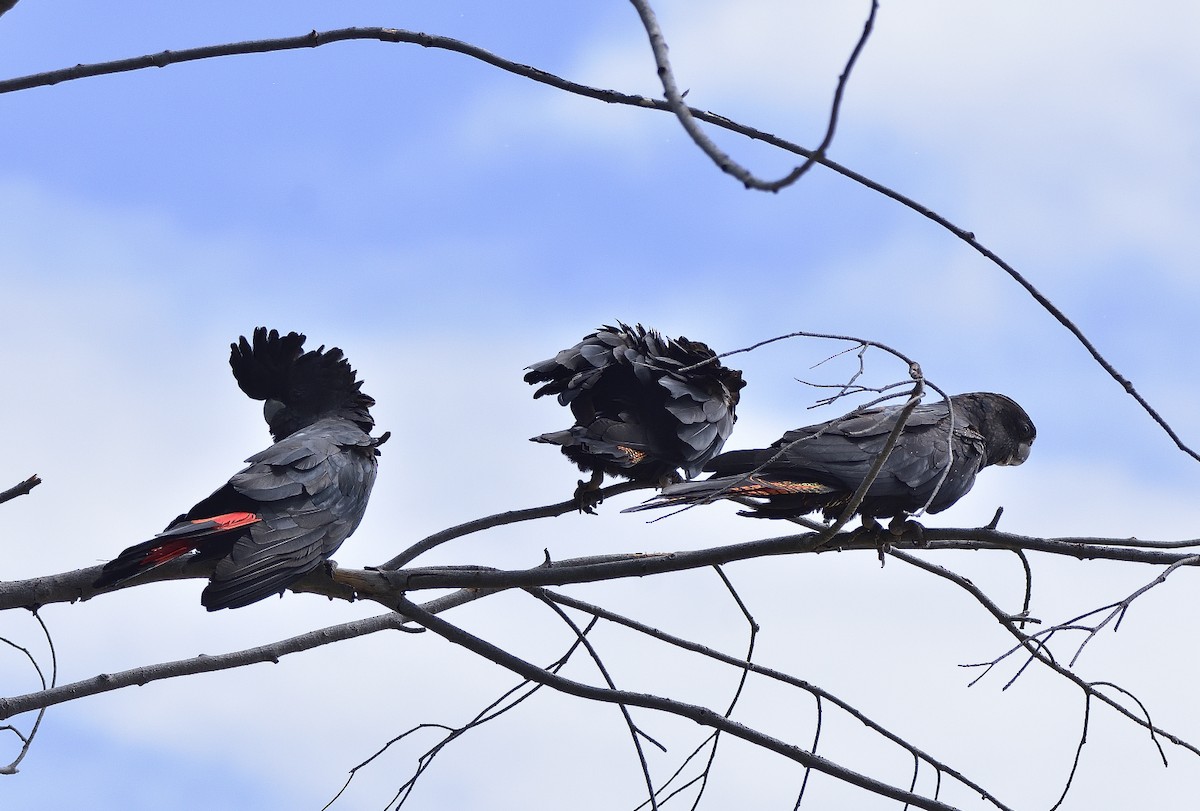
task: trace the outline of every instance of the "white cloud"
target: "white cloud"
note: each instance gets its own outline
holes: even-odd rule
[[[662,147],[684,143],[670,118],[524,89],[471,103],[447,124],[430,112],[422,149],[441,149],[468,180],[402,173],[422,160],[340,139],[337,159],[414,187],[385,198],[371,172],[314,171],[294,223],[259,220],[207,232],[189,216],[197,202],[167,183],[135,207],[31,171],[0,186],[6,396],[3,487],[36,471],[47,483],[0,511],[9,578],[93,564],[146,535],[222,481],[267,440],[256,407],[239,394],[225,367],[226,342],[260,322],[306,329],[314,342],[343,344],[377,400],[380,427],[393,430],[370,514],[338,557],[346,566],[376,563],[430,531],[487,513],[566,498],[579,474],[559,453],[526,437],[566,423],[566,411],[531,397],[520,370],[612,317],[638,318],[728,347],[768,336],[780,322],[886,338],[925,361],[931,377],[1023,385],[1047,421],[1027,467],[986,472],[965,502],[930,524],[981,524],[1003,503],[1005,529],[1056,534],[1187,536],[1194,476],[1156,434],[1127,428],[1121,397],[1011,285],[904,216],[886,219],[862,196],[827,197],[829,186],[813,184],[762,203],[696,160],[684,175],[661,172]],[[1195,84],[1190,6],[1119,19],[1077,5],[928,5],[885,8],[850,92],[838,150],[978,224],[985,239],[1067,293],[1153,390],[1181,416],[1195,399],[1187,311],[1191,306],[1191,109],[1173,98]],[[172,792],[179,774],[199,768],[277,798],[325,799],[352,764],[418,721],[461,721],[514,679],[430,637],[396,633],[233,673],[152,685],[55,707],[18,780],[30,800],[84,763],[93,779],[75,790],[116,809],[121,785],[137,779]],[[1027,774],[1014,805],[1053,802],[1077,738],[1079,697],[1034,674],[1004,694],[995,680],[968,691],[960,661],[997,654],[1008,642],[965,596],[891,562],[883,571],[869,554],[831,554],[728,567],[764,628],[759,654],[849,698],[1010,797],[1011,774]],[[814,132],[864,10],[844,4],[665,4],[661,18],[691,100],[784,132]],[[616,713],[544,696],[451,751],[419,793],[426,807],[529,808],[531,798],[572,796],[572,808],[609,808],[638,791],[632,753]],[[164,659],[235,650],[378,610],[296,596],[210,617],[199,608],[196,582],[163,584],[47,610],[66,681]],[[785,532],[719,504],[652,525],[616,512],[632,495],[592,517],[571,515],[458,540],[427,560],[515,567],[582,554],[696,548]],[[1121,634],[1099,638],[1085,660],[1089,674],[1121,676],[1173,732],[1196,730],[1196,709],[1178,685],[1197,665],[1176,634],[1192,605],[1185,571],[1137,604]],[[731,651],[745,647],[745,623],[709,572],[571,590]],[[1169,773],[1154,768],[1150,743],[1099,711],[1084,763],[1075,807],[1113,806],[1123,790],[1166,808],[1195,783],[1196,760],[1173,751]],[[831,416],[802,411],[812,396],[789,379],[807,371],[809,347],[792,342],[743,358],[750,382],[734,446],[766,444],[787,428]],[[1126,594],[1154,572],[1099,563],[1037,560],[1036,611],[1054,620]],[[622,687],[660,689],[680,672],[700,674],[683,689],[722,705],[732,679],[606,630],[603,647]],[[546,661],[566,646],[567,634],[516,593],[458,610],[450,618]],[[568,76],[601,85],[656,94],[645,40],[631,15],[628,28],[583,42]],[[796,774],[731,744],[712,807],[777,804],[794,790]],[[811,732],[811,701],[757,687],[744,716],[799,740]],[[1023,582],[1012,554],[977,553],[941,557],[1016,607]],[[358,777],[350,807],[383,803],[414,762],[415,743]],[[850,721],[827,727],[833,752],[865,762]],[[693,725],[643,718],[675,745],[663,765],[697,737]],[[345,222],[374,206],[408,230],[344,230]],[[579,142],[632,152],[635,166],[612,184],[606,157]],[[293,163],[329,144],[285,153],[267,177],[307,171]],[[6,615],[3,634],[36,643],[26,616]],[[0,656],[5,683],[29,689],[29,671]],[[893,752],[872,760],[903,784],[908,764]],[[841,228],[803,227],[812,209],[833,209]],[[227,196],[201,205],[235,207],[240,167],[230,165]],[[77,729],[96,744],[68,758],[59,747]],[[1167,291],[1155,309],[1129,289],[1134,281]],[[1129,253],[1102,273],[1091,266],[1117,246]],[[830,803],[866,807],[819,781]],[[578,173],[560,174],[547,155],[569,157]],[[646,218],[610,216],[645,200]],[[333,223],[308,215],[338,209]],[[556,207],[574,215],[545,222]]]

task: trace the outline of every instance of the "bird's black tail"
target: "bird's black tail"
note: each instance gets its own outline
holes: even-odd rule
[[[105,565],[100,576],[92,583],[95,588],[104,588],[118,584],[200,548],[215,537],[224,537],[260,520],[256,514],[245,512],[235,512],[209,518],[181,522],[147,541],[128,547],[116,558]]]

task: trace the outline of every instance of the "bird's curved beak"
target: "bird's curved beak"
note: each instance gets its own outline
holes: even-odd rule
[[[1031,451],[1032,443],[1028,442],[1020,442],[1011,456],[997,463],[999,466],[1018,466],[1027,460]]]

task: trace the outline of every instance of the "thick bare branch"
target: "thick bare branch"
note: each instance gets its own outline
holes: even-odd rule
[[[878,545],[846,531],[827,539],[824,532],[813,531],[697,550],[655,553],[631,553],[548,561],[528,569],[498,570],[486,567],[424,567],[393,571],[336,569],[332,577],[323,567],[290,587],[294,592],[317,594],[335,599],[370,599],[392,608],[400,593],[426,589],[470,589],[495,590],[601,581],[687,570],[768,556],[857,550],[878,551]],[[926,528],[920,540],[893,539],[894,547],[934,552],[946,550],[1022,550],[1072,557],[1082,560],[1110,560],[1156,565],[1196,565],[1189,553],[1169,550],[1200,548],[1200,540],[1174,541],[1133,541],[1088,537],[1043,539],[985,528]],[[89,599],[100,593],[91,585],[102,567],[94,567],[20,581],[0,581],[0,610],[35,607],[48,604]],[[117,588],[127,588],[152,582],[211,576],[212,562],[171,561]],[[451,595],[459,604],[470,600],[472,595]]]
[[[8,489],[0,492],[0,503],[4,503],[20,496],[29,494],[31,490],[43,481],[36,474]]]

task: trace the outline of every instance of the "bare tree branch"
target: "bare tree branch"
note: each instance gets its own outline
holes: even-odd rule
[[[470,521],[435,533],[411,546],[399,555],[378,566],[382,570],[396,570],[406,565],[420,555],[446,542],[466,535],[504,525],[543,518],[558,516],[579,510],[579,501],[573,498],[552,505],[505,512]],[[653,485],[627,480],[599,490],[596,495],[600,501],[613,496],[640,489],[647,489]]]
[[[641,742],[641,737],[645,737],[653,742],[661,749],[665,751],[665,747],[649,738],[635,723],[625,703],[616,702],[631,737],[646,787],[650,806],[654,811],[658,811],[659,807],[653,781]],[[616,691],[616,686],[599,654],[583,630],[576,625],[562,608],[543,595],[533,594],[548,606],[574,631],[577,641],[584,646],[610,690]]]
[[[374,27],[339,29],[294,37],[223,44],[147,55],[102,63],[82,65],[0,81],[0,94],[95,76],[112,74],[216,57],[308,48],[349,40],[375,40],[394,43],[408,43],[458,52],[519,76],[570,93],[606,102],[670,112],[676,112],[668,101],[592,87],[567,80],[543,70],[502,58],[488,51],[452,38],[390,28]],[[1075,337],[1094,359],[1168,435],[1180,451],[1200,462],[1200,453],[1191,448],[1137,390],[1100,352],[1077,326],[1023,275],[976,239],[975,235],[913,199],[807,148],[712,112],[686,107],[688,115],[696,119],[806,158],[893,200],[940,225],[1000,268],[1024,289],[1045,310]]]
[[[1106,704],[1135,723],[1151,732],[1152,736],[1159,736],[1200,756],[1200,748],[1154,725],[1148,717],[1140,717],[1120,703],[1096,690],[1094,684],[1090,683],[1053,659],[1042,644],[1019,630],[1011,617],[1000,608],[975,585],[965,578],[943,567],[925,561],[920,558],[892,548],[888,553],[909,564],[948,580],[967,592],[989,611],[997,620],[1029,653],[1031,658],[1046,666],[1081,689],[1085,694]],[[1138,702],[1144,713],[1145,708]]]
[[[471,589],[496,590],[600,581],[686,570],[768,556],[858,550],[878,551],[878,545],[847,531],[827,538],[825,532],[814,531],[697,550],[654,553],[630,553],[548,561],[527,569],[499,570],[487,567],[423,567],[393,571],[337,569],[331,575],[321,568],[291,586],[289,590],[346,600],[369,598],[391,608],[400,593],[425,589]],[[1091,537],[1039,538],[984,528],[926,528],[920,540],[892,539],[894,547],[934,552],[946,550],[1025,550],[1089,560],[1106,560],[1168,566],[1177,563],[1194,567],[1194,553],[1168,551],[1178,549],[1200,549],[1200,539],[1180,541],[1132,541]],[[101,571],[101,565],[19,581],[0,581],[0,610],[35,607],[48,604],[89,599],[101,593],[91,585]],[[159,581],[211,577],[213,563],[180,559],[159,567],[111,591]],[[466,594],[452,596],[460,604],[469,600]]]
[[[48,684],[45,674],[37,660],[29,650],[6,639],[0,638],[0,641],[22,653],[29,661],[36,673],[44,690],[54,687],[57,683],[57,656],[51,635],[43,619],[36,611],[32,611],[33,616],[43,633],[51,657],[51,676]],[[0,767],[0,775],[12,775],[18,773],[18,766],[27,754],[36,736],[47,707],[41,707],[28,734],[24,734],[13,725],[0,726],[0,731],[7,731],[17,736],[23,743],[14,761]]]
[[[805,162],[778,180],[768,181],[759,178],[718,147],[697,124],[692,109],[684,103],[668,55],[668,47],[654,12],[646,0],[630,0],[640,18],[648,37],[668,107],[694,142],[714,163],[722,171],[738,179],[746,188],[775,192],[795,183],[825,154],[834,136],[843,95],[851,73],[871,33],[879,4],[872,0],[870,11],[862,33],[839,78],[825,135],[820,145],[806,158]]]
[[[751,663],[757,624],[727,579],[726,583],[752,627],[748,653],[741,660],[668,635],[629,619],[545,590],[545,586],[644,576],[732,562],[764,556],[818,552],[833,548],[875,550],[872,542],[839,532],[856,510],[894,446],[925,385],[919,366],[909,361],[915,384],[881,455],[837,520],[812,532],[687,552],[609,555],[545,562],[529,569],[502,571],[481,567],[403,568],[436,546],[484,529],[573,512],[576,500],[479,518],[428,536],[374,570],[317,571],[293,589],[343,599],[368,598],[402,611],[316,631],[244,651],[146,666],[58,687],[53,640],[35,609],[46,603],[88,599],[98,593],[91,585],[101,567],[0,584],[0,608],[32,608],[48,639],[53,665],[50,683],[29,651],[2,639],[32,660],[44,688],[36,693],[0,699],[0,720],[37,709],[37,718],[27,735],[11,725],[0,726],[22,740],[20,755],[0,773],[13,773],[30,747],[47,706],[94,694],[172,677],[280,660],[280,656],[383,630],[412,631],[411,621],[522,676],[533,688],[498,710],[496,702],[423,756],[416,774],[396,794],[400,805],[437,751],[457,735],[512,708],[542,686],[620,707],[636,748],[652,806],[684,767],[656,792],[640,741],[649,737],[635,724],[628,707],[639,706],[691,719],[715,731],[683,763],[712,741],[711,753],[701,775],[682,787],[699,783],[702,797],[721,736],[726,732],[804,765],[806,778],[814,769],[869,791],[923,808],[950,808],[939,800],[942,773],[950,774],[1000,808],[1006,808],[985,791],[817,687]],[[928,531],[918,543],[895,539],[890,554],[947,580],[972,594],[1019,642],[1010,652],[1025,651],[1029,656],[1013,680],[1036,660],[1078,686],[1085,696],[1083,727],[1071,770],[1055,809],[1062,804],[1075,778],[1087,736],[1093,697],[1145,728],[1166,763],[1160,736],[1199,755],[1200,749],[1159,729],[1138,697],[1111,682],[1085,681],[1071,670],[1086,645],[1107,625],[1118,628],[1132,602],[1182,567],[1200,565],[1200,540],[1030,538],[998,532],[994,521],[987,528]],[[385,28],[345,29],[290,38],[226,44],[144,56],[0,81],[0,94],[78,79],[223,56],[315,47],[340,41],[371,39],[454,51],[534,81],[591,99],[672,112],[696,143],[723,170],[752,188],[778,192],[818,163],[935,221],[1003,270],[1080,342],[1096,361],[1189,457],[1200,458],[1074,324],[1026,278],[962,228],[916,202],[827,159],[849,77],[870,35],[879,5],[873,0],[863,31],[839,78],[823,142],[813,151],[685,104],[669,62],[667,45],[648,0],[631,0],[647,30],[666,101],[586,87],[449,38]],[[661,697],[618,690],[586,634],[559,606],[563,604],[619,624],[740,669],[738,688],[725,713]],[[1030,635],[1023,632],[1032,597],[1032,569],[1025,551],[1166,566],[1156,579],[1122,600]],[[569,652],[550,668],[536,667],[434,616],[439,611],[504,589],[525,588],[554,608],[576,635]],[[882,783],[816,755],[827,700],[910,752],[915,766],[908,790]],[[806,690],[816,699],[818,720],[811,753],[735,722],[730,717],[750,673],[761,674]],[[1025,600],[1020,615],[1006,614],[979,589],[954,572],[897,550],[917,546],[931,553],[953,549],[1007,550],[1020,556],[1025,574]],[[804,157],[804,162],[781,180],[762,181],[717,148],[698,122],[734,132]],[[565,679],[557,672],[577,648],[584,647],[597,663],[607,689]],[[127,584],[209,576],[213,563],[183,560]],[[1075,629],[1087,634],[1067,665],[1056,660],[1049,647],[1054,635]],[[914,793],[922,761],[937,771],[937,790],[932,798]],[[432,588],[458,588],[457,592],[417,607],[405,593]],[[30,492],[41,480],[37,476],[0,493],[0,504]],[[627,482],[602,491],[613,496],[645,486]],[[850,391],[862,392],[855,375],[830,401]],[[14,6],[17,0],[0,0],[0,17]],[[1105,616],[1090,625],[1083,621],[1107,611]],[[860,342],[859,360],[869,344]],[[1101,687],[1123,694],[1109,697]]]
[[[728,655],[704,645],[664,632],[633,619],[563,594],[546,590],[548,597],[559,603],[633,630],[671,645],[802,690],[814,696],[819,706],[822,701],[829,702],[877,734],[904,749],[912,756],[929,764],[939,772],[949,775],[1000,809],[1009,809],[993,795],[957,770],[896,735],[874,721],[850,704],[824,689],[793,675]]]
[[[23,495],[29,494],[31,490],[43,481],[35,474],[22,482],[6,490],[0,492],[0,504],[11,500]]]
[[[545,684],[560,692],[595,701],[641,707],[665,712],[692,720],[702,725],[722,730],[734,736],[873,793],[901,801],[931,811],[950,811],[952,806],[893,786],[841,766],[788,743],[733,721],[708,708],[649,694],[599,688],[552,674],[425,611],[405,598],[401,600],[398,610],[410,619],[447,640],[530,680]]]
[[[406,615],[426,628],[434,614],[401,599],[403,614],[391,613],[322,629],[268,645],[216,656],[202,656],[108,674],[27,695],[0,699],[0,719],[87,696],[164,679],[267,662],[277,663],[282,656],[384,630],[405,630]],[[705,708],[657,697],[602,689],[550,677],[544,669],[511,657],[526,669],[509,667],[529,680],[587,698],[671,712],[781,753],[810,767],[873,791],[877,782],[738,724]],[[857,718],[942,770],[957,776],[956,772],[932,759],[871,722],[843,702],[796,679],[664,634],[650,630],[651,635],[705,654],[739,668],[765,674],[818,693],[822,697],[835,702]],[[545,598],[635,628],[639,624],[564,596],[545,593]],[[921,808],[950,808],[940,803],[922,804],[924,798],[878,783],[886,789],[883,795],[905,800]],[[990,795],[963,777],[963,782],[991,800]],[[426,604],[429,609],[440,610],[441,606]],[[530,668],[542,677],[530,676]],[[999,809],[1006,807],[993,800]]]
[[[403,630],[403,617],[390,613],[325,628],[269,644],[232,653],[213,656],[201,655],[193,658],[140,667],[112,674],[101,674],[92,678],[24,695],[0,699],[0,721],[27,712],[84,697],[131,686],[141,686],[154,681],[269,662],[276,663],[283,656],[343,640],[387,630]]]
[[[444,729],[447,734],[419,757],[417,769],[399,788],[389,803],[396,803],[395,808],[400,808],[406,803],[421,776],[431,767],[436,757],[458,738],[477,727],[494,720],[514,709],[542,689],[544,685],[522,680],[474,715],[471,720],[461,726],[452,728],[444,724],[423,723],[391,739],[366,760],[353,767],[345,783],[339,791],[320,811],[326,811],[335,804],[359,772],[397,743],[414,733],[424,729]],[[563,655],[546,667],[549,672],[558,673],[582,645],[576,638]],[[583,631],[584,635],[588,634],[599,620],[594,618]]]

